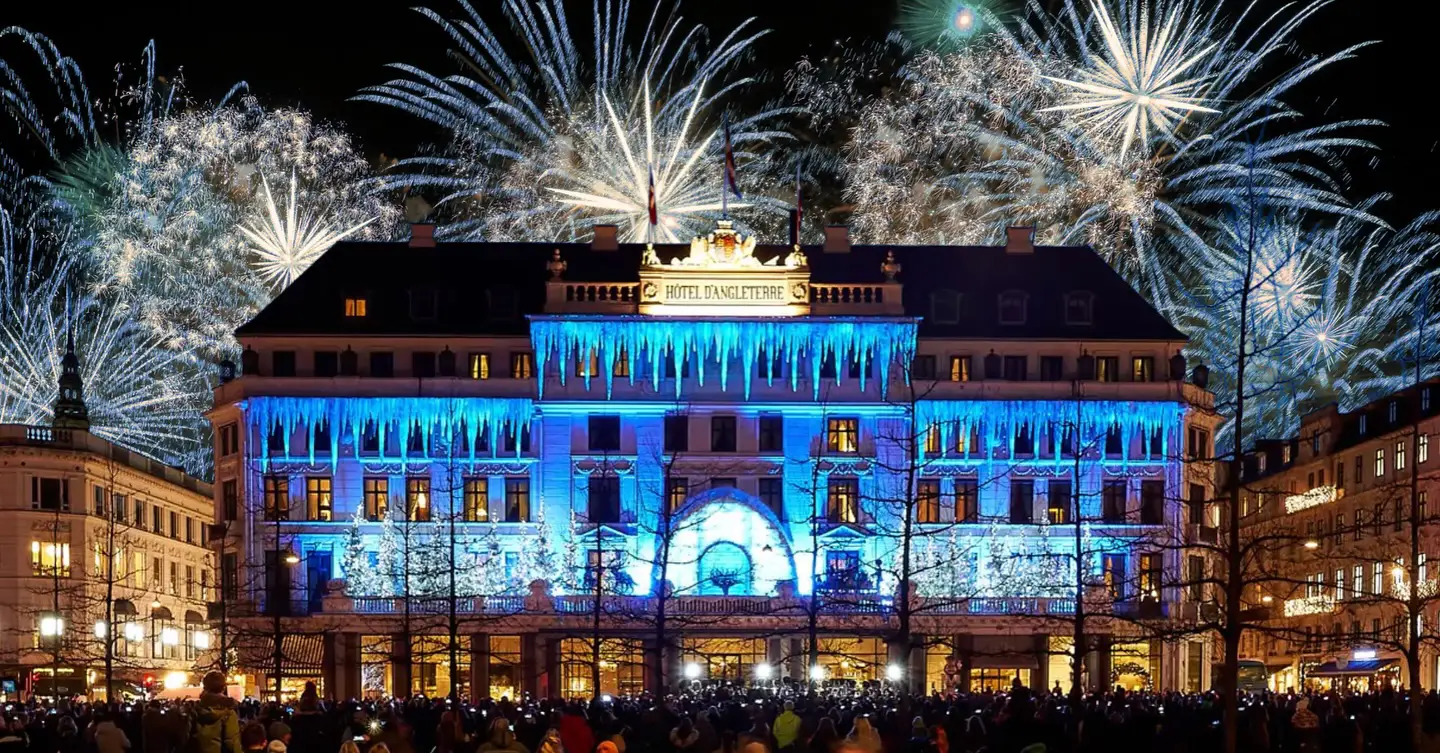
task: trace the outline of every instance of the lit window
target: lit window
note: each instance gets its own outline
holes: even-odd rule
[[[1132,358],[1132,381],[1139,382],[1149,382],[1154,381],[1154,357],[1145,356]]]
[[[431,517],[430,494],[430,479],[422,477],[406,479],[406,489],[408,520],[422,522],[429,521]]]
[[[689,479],[684,477],[667,477],[666,483],[667,508],[670,513],[674,513],[683,507],[689,496]]]
[[[1428,435],[1419,435],[1417,442],[1417,462],[1423,463],[1428,461]]]
[[[70,543],[62,543],[31,541],[32,574],[39,576],[49,576],[70,577]]]
[[[344,305],[345,317],[357,318],[367,316],[367,299],[363,298],[346,298]]]
[[[289,515],[289,499],[288,478],[283,476],[272,476],[264,476],[264,512],[266,520],[287,520]]]
[[[970,381],[970,356],[966,355],[950,356],[950,381],[955,382],[966,382]]]
[[[917,523],[940,523],[940,487],[938,479],[922,479],[918,482],[916,491],[917,507]]]
[[[831,523],[842,524],[854,524],[859,522],[859,501],[858,480],[851,478],[831,478],[827,485],[827,518]]]
[[[464,519],[469,522],[483,522],[488,520],[488,479],[480,477],[465,478],[464,485]]]
[[[309,519],[315,521],[332,521],[332,477],[306,477],[306,490],[307,508]]]
[[[530,499],[529,478],[523,477],[505,478],[506,522],[527,522],[530,517]]]
[[[926,455],[933,455],[941,452],[941,434],[938,427],[933,426],[925,431],[924,442],[924,447]]]
[[[490,378],[490,354],[486,353],[470,353],[468,361],[468,375],[471,380],[482,380]]]
[[[845,453],[854,453],[858,451],[858,418],[832,418],[828,420],[827,433],[827,448],[828,452]]]
[[[1396,442],[1395,449],[1395,469],[1397,472],[1405,470],[1406,465],[1406,457],[1407,453],[1406,442],[1402,440]]]
[[[1118,382],[1120,379],[1119,375],[1118,356],[1101,356],[1095,358],[1096,374],[1096,380],[1102,382]]]
[[[363,491],[366,519],[377,522],[386,516],[388,508],[388,478],[380,477],[365,477],[363,481]]]
[[[585,355],[578,354],[575,363],[575,377],[582,377],[597,376],[599,373],[598,351],[592,349]]]
[[[512,379],[529,379],[533,378],[533,355],[529,352],[517,352],[511,354],[511,367],[510,371]]]
[[[1385,450],[1382,448],[1376,449],[1374,467],[1374,475],[1377,479],[1385,474]]]

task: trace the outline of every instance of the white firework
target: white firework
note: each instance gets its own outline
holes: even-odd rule
[[[1082,124],[1103,134],[1118,129],[1122,140],[1119,156],[1122,161],[1137,138],[1142,146],[1149,143],[1152,130],[1171,136],[1175,124],[1188,114],[1219,112],[1205,105],[1204,91],[1209,77],[1188,75],[1219,46],[1198,32],[1193,14],[1189,23],[1180,23],[1179,8],[1172,8],[1158,27],[1151,29],[1149,3],[1140,3],[1123,31],[1102,2],[1092,2],[1101,49],[1086,51],[1087,66],[1079,68],[1074,79],[1045,76],[1049,80],[1073,89],[1073,101],[1046,110],[1077,113]]]
[[[379,217],[373,217],[342,229],[326,221],[321,213],[301,214],[298,209],[297,196],[298,189],[296,175],[292,172],[285,212],[283,218],[277,207],[267,180],[262,173],[262,186],[268,223],[255,226],[240,224],[239,229],[254,245],[253,251],[258,258],[255,268],[264,280],[277,290],[287,287],[331,246],[374,222]]]

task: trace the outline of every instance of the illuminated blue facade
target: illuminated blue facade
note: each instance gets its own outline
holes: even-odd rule
[[[288,602],[287,619],[340,629],[336,656],[358,656],[363,636],[395,634],[397,615],[456,606],[476,636],[520,635],[531,692],[571,692],[587,682],[565,657],[601,590],[606,634],[637,643],[637,658],[615,658],[614,689],[636,689],[624,666],[664,664],[672,677],[709,647],[747,641],[739,666],[773,665],[800,679],[815,671],[864,680],[897,659],[932,687],[960,682],[941,671],[952,664],[972,678],[969,658],[1015,634],[1065,636],[1064,619],[1094,586],[1108,605],[1145,601],[1168,616],[1184,597],[1165,585],[1185,564],[1178,546],[1196,517],[1184,506],[1209,474],[1184,458],[1211,430],[1207,393],[1185,382],[1179,334],[1133,314],[1135,293],[1098,277],[1089,249],[947,249],[897,257],[887,249],[757,249],[724,227],[689,249],[480,248],[458,249],[343,243],[239,334],[247,349],[243,375],[217,389],[217,504],[237,522],[236,595],[268,611]],[[894,644],[895,616],[904,607],[916,620],[911,651],[805,669],[796,642],[809,612],[822,613],[823,634]],[[511,296],[495,285],[449,296],[442,280],[463,280],[474,254],[494,253],[492,276],[524,289]],[[937,269],[902,278],[901,263],[923,268],[948,253],[1010,275],[970,291],[975,271]],[[1058,250],[1088,272],[1071,275],[1076,293],[1017,286],[1053,269]],[[474,651],[470,693],[482,697],[494,662]],[[326,680],[349,695],[369,681],[332,669]],[[1048,678],[1049,666],[1029,653],[1021,663],[1031,683]],[[424,689],[398,658],[386,683]],[[1153,674],[1182,672],[1181,660],[1156,651]],[[662,603],[675,635],[647,639]],[[299,564],[282,566],[265,551],[293,552]],[[966,331],[967,315],[998,321]],[[908,608],[897,603],[906,581],[913,595]],[[1070,317],[1083,292],[1086,318]],[[731,673],[729,657],[705,671]],[[1098,327],[1107,304],[1120,314]],[[1086,589],[1075,586],[1077,553]],[[483,317],[466,307],[488,300]]]

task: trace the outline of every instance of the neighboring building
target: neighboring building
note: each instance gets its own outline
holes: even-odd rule
[[[229,636],[253,686],[292,692],[312,678],[332,697],[368,694],[581,695],[626,692],[698,679],[882,679],[899,672],[919,688],[1069,685],[1076,546],[1084,556],[1089,684],[1208,688],[1210,650],[1203,640],[1150,640],[1136,625],[1171,626],[1197,610],[1180,607],[1185,536],[1213,528],[1209,462],[1215,419],[1208,392],[1184,381],[1183,337],[1087,247],[1034,247],[1028,229],[1015,229],[1006,247],[856,247],[835,227],[823,247],[757,247],[722,223],[709,238],[655,247],[615,243],[613,228],[598,227],[594,244],[436,243],[422,224],[407,243],[339,243],[239,332],[244,372],[215,391],[216,509],[231,533],[219,542]]]
[[[1399,648],[1407,641],[1408,586],[1412,579],[1420,581],[1417,604],[1424,615],[1421,631],[1434,631],[1439,594],[1431,564],[1440,553],[1430,500],[1440,493],[1440,467],[1432,456],[1431,442],[1440,430],[1440,382],[1425,382],[1343,414],[1334,404],[1303,417],[1296,439],[1260,442],[1246,458],[1242,502],[1242,535],[1247,542],[1266,540],[1263,568],[1250,573],[1249,606],[1268,607],[1272,617],[1264,629],[1249,632],[1242,643],[1242,657],[1267,663],[1273,689],[1346,687],[1357,690],[1399,685],[1414,686]],[[1432,688],[1440,677],[1440,658],[1428,638],[1423,648],[1420,686]],[[1412,521],[1419,530],[1418,555],[1412,564]]]
[[[76,693],[104,697],[107,652],[117,694],[135,692],[146,682],[195,684],[197,662],[210,646],[206,614],[213,572],[206,535],[214,517],[210,485],[90,433],[76,357],[68,344],[52,426],[0,425],[0,507],[8,524],[0,534],[0,626],[0,661],[15,686],[9,697],[33,691],[41,695]]]

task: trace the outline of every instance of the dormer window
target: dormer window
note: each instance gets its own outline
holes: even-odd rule
[[[1362,414],[1359,418],[1359,434],[1363,436],[1367,433],[1368,428],[1367,423],[1368,415]]]
[[[517,319],[518,311],[518,305],[516,293],[512,288],[491,288],[486,291],[489,319],[496,321],[507,321]]]
[[[362,318],[367,316],[367,299],[362,297],[348,297],[344,299],[344,315],[348,318]]]
[[[1398,415],[1398,409],[1397,402],[1392,400],[1388,406],[1388,415],[1389,423],[1393,424],[1396,423]]]
[[[931,319],[934,323],[952,325],[959,324],[961,295],[957,292],[952,290],[939,290],[931,294]]]
[[[410,310],[411,318],[415,320],[432,320],[436,317],[437,303],[435,290],[426,288],[410,290]]]
[[[1091,325],[1093,321],[1093,295],[1087,291],[1073,291],[1065,294],[1064,298],[1065,320],[1066,325]]]
[[[1023,291],[1011,290],[999,294],[999,323],[1003,325],[1022,325],[1026,323],[1027,307],[1028,296]]]

